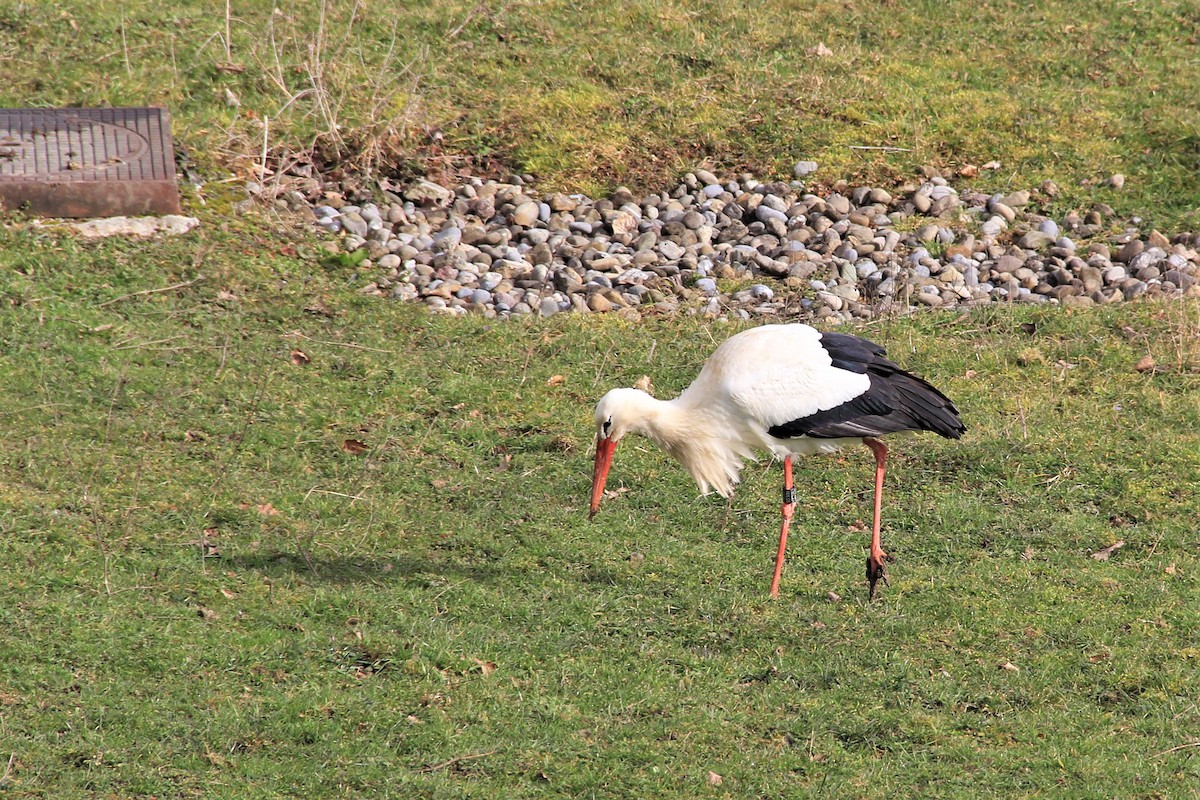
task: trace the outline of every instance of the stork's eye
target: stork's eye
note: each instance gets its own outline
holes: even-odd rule
[[[608,436],[610,430],[612,425],[612,418],[610,417],[603,423],[602,430],[604,435]]]

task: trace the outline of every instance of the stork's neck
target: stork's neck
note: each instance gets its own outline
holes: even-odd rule
[[[723,496],[730,496],[737,481],[743,458],[754,458],[750,449],[729,430],[726,422],[709,409],[689,401],[685,395],[664,402],[640,391],[635,401],[638,420],[631,429],[654,441],[687,468],[703,492],[714,490]]]
[[[645,436],[670,451],[688,441],[706,435],[706,415],[681,403],[681,398],[670,400],[660,400],[640,390],[619,390],[628,393],[624,399],[629,415],[633,421],[629,430]]]

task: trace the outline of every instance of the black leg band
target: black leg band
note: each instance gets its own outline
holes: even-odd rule
[[[783,503],[786,505],[795,504],[796,496],[794,488],[783,488]]]

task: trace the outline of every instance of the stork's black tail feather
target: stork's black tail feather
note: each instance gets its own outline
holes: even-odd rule
[[[884,348],[865,339],[847,334],[826,333],[821,335],[821,345],[829,353],[834,367],[870,376],[870,388],[863,394],[834,408],[770,428],[769,435],[779,438],[806,436],[817,438],[844,438],[881,435],[905,431],[930,431],[947,438],[959,439],[966,429],[953,402],[929,382],[904,370],[888,359]]]

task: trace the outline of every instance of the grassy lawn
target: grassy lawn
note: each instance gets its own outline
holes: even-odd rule
[[[0,233],[2,525],[0,715],[7,796],[780,797],[1186,797],[1200,776],[1192,743],[1199,723],[1200,595],[1194,488],[1200,481],[1200,307],[1195,302],[1088,311],[997,309],[966,316],[932,313],[872,325],[864,331],[955,397],[971,430],[961,443],[926,438],[898,441],[886,499],[885,544],[898,559],[881,600],[867,605],[862,570],[870,511],[868,451],[804,460],[798,483],[802,500],[780,602],[766,600],[777,518],[778,466],[751,467],[735,502],[699,497],[683,470],[648,444],[622,447],[609,484],[622,491],[589,523],[590,403],[608,388],[649,374],[662,395],[686,385],[715,341],[733,331],[685,319],[630,326],[614,318],[566,316],[532,324],[429,317],[418,309],[358,297],[340,275],[286,254],[296,243],[241,230],[197,234],[147,250],[135,243],[88,245],[18,230]],[[1088,555],[1121,539],[1126,544],[1103,563]],[[1139,374],[1132,365],[1149,353],[1161,369]],[[185,282],[179,290],[129,295]]]
[[[231,3],[228,20],[219,3],[94,1],[0,5],[0,106],[164,103],[206,183],[184,197],[203,227],[172,241],[86,243],[5,218],[0,238],[0,791],[11,798],[136,797],[853,797],[1195,797],[1200,783],[1200,533],[1200,303],[1133,303],[1084,311],[1007,306],[879,321],[858,329],[955,398],[970,430],[960,443],[923,436],[894,443],[883,542],[897,560],[880,600],[867,604],[863,573],[873,464],[866,449],[803,461],[782,600],[766,600],[778,521],[779,466],[750,466],[734,502],[699,497],[684,470],[646,442],[622,446],[609,480],[616,494],[588,521],[592,403],[608,389],[649,375],[661,397],[685,387],[716,343],[738,329],[685,317],[632,324],[596,315],[504,322],[443,316],[357,294],[363,279],[285,221],[229,216],[241,178],[260,178],[265,130],[268,167],[340,156],[393,174],[534,171],[543,188],[596,190],[622,183],[659,190],[696,162],[784,178],[799,157],[820,161],[819,182],[910,180],[921,166],[1003,165],[957,183],[1001,190],[1059,181],[1058,211],[1102,201],[1168,229],[1194,224],[1199,200],[1196,74],[1200,17],[1193,3],[978,2],[542,3]],[[1124,192],[1080,183],[1126,173]]]
[[[164,104],[173,110],[176,138],[211,177],[256,174],[266,137],[271,165],[307,159],[310,149],[399,172],[533,172],[549,187],[595,192],[622,183],[657,191],[701,161],[719,170],[752,169],[764,178],[789,178],[796,159],[818,160],[817,183],[847,178],[884,183],[913,178],[923,164],[952,171],[997,160],[1002,167],[959,182],[992,191],[1032,188],[1051,178],[1063,187],[1053,212],[1100,201],[1164,227],[1195,226],[1200,202],[1200,102],[1193,86],[1199,63],[1200,7],[1188,0],[1127,3],[900,0],[882,3],[770,0],[758,2],[523,2],[352,3],[347,0],[232,0],[227,18],[220,2],[73,1],[0,6],[0,104]],[[1115,172],[1129,176],[1121,193],[1094,185]]]

